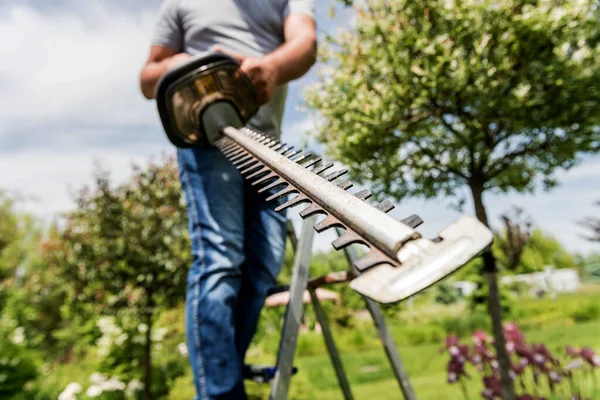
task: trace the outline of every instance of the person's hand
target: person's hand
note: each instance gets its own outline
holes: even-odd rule
[[[277,86],[277,70],[273,64],[266,58],[248,57],[222,50],[220,47],[214,47],[213,50],[229,55],[240,62],[240,70],[249,78],[256,90],[257,96],[257,104],[262,105],[268,102],[272,96]]]
[[[256,89],[257,95],[257,102],[259,106],[268,102],[272,96],[277,86],[277,72],[274,66],[264,58],[257,58],[247,57],[242,60],[240,70],[246,74]]]
[[[184,61],[190,58],[191,56],[190,54],[186,53],[178,53],[168,59],[167,66],[167,70],[173,69]]]

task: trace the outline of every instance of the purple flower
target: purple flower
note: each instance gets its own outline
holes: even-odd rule
[[[550,370],[548,373],[548,376],[550,380],[550,382],[555,384],[560,382],[561,380],[561,378],[559,374],[555,371],[554,370]]]
[[[472,339],[475,345],[480,345],[486,343],[491,343],[492,339],[492,338],[483,331],[479,330],[477,330],[472,334]]]
[[[597,356],[592,349],[588,347],[583,347],[579,352],[579,354],[590,366],[595,367],[600,366],[600,357]]]
[[[449,372],[448,375],[448,383],[451,384],[456,383],[458,380],[458,375],[454,372]]]
[[[445,346],[447,349],[453,346],[458,346],[460,342],[460,340],[457,336],[451,335],[447,337],[445,342]]]
[[[499,376],[496,374],[489,376],[483,376],[484,391],[482,392],[482,396],[486,399],[495,399],[501,397],[501,388]]]
[[[504,324],[503,329],[504,327],[504,334],[507,342],[513,342],[517,344],[520,343],[524,343],[525,339],[524,335],[522,333],[519,328],[514,322],[509,322]]]
[[[568,355],[573,358],[579,357],[579,352],[572,347],[573,346],[565,346],[565,350]]]

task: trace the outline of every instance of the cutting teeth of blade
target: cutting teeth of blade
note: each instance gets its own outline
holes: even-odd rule
[[[337,219],[330,215],[323,220],[314,226],[314,229],[319,233],[323,232],[323,231],[333,227],[336,226],[345,228],[343,224]]]
[[[253,165],[259,162],[256,158],[252,157],[251,159],[245,162],[237,163],[239,164],[235,165],[237,169],[241,170]]]
[[[312,153],[310,152],[306,152],[306,153],[302,155],[298,158],[292,161],[299,163],[307,159],[312,156]]]
[[[289,151],[293,149],[295,147],[293,146],[286,146],[281,149],[277,151],[281,154],[284,154]]]
[[[269,137],[261,135],[260,134],[257,140],[259,143],[263,143],[263,142],[271,140]]]
[[[278,145],[272,148],[273,149],[271,150],[278,151],[287,145],[284,143],[279,143]]]
[[[263,174],[268,173],[271,171],[263,165],[260,169],[254,172],[246,177],[249,180],[255,178]]]
[[[277,212],[293,207],[302,203],[312,202],[311,201],[307,196],[300,194],[299,195],[290,200],[289,200],[285,203],[275,208],[276,213]]]
[[[326,214],[326,213],[322,208],[322,207],[317,204],[312,204],[312,205],[300,211],[299,215],[304,219],[317,213]]]
[[[423,220],[417,215],[412,215],[399,221],[413,228],[417,228],[419,226],[423,223]]]
[[[320,162],[323,159],[320,157],[316,157],[308,162],[307,164],[303,165],[303,167],[308,169],[309,168],[314,165]]]
[[[360,191],[355,194],[354,195],[361,200],[365,201],[366,200],[372,196],[372,193],[367,189],[365,189]]]
[[[264,167],[265,166],[261,163],[257,163],[257,164],[250,166],[240,171],[240,173],[244,176],[245,176],[250,173],[256,172],[258,170],[262,170]]]
[[[342,170],[335,171],[323,177],[325,179],[331,182],[332,181],[343,175],[347,173],[349,171],[346,169],[340,169]]]
[[[287,195],[292,193],[296,193],[300,192],[294,187],[290,186],[290,187],[285,188],[278,192],[270,196],[265,200],[267,201],[271,201],[276,199]]]
[[[359,235],[352,231],[347,231],[331,243],[336,250],[344,249],[343,248],[351,244],[359,243],[366,244],[363,238],[362,239]]]
[[[386,200],[376,206],[376,208],[384,212],[385,213],[387,213],[395,208],[395,205],[389,201],[387,200]]]
[[[336,186],[340,187],[342,190],[346,190],[350,189],[353,185],[354,184],[350,181],[343,181],[341,182],[336,184]]]
[[[244,164],[245,164],[250,161],[256,160],[253,155],[249,154],[245,157],[242,157],[234,161],[232,161],[232,164],[236,167],[242,166],[243,168]]]
[[[334,165],[332,162],[330,162],[326,164],[317,168],[313,171],[312,172],[317,175],[326,170],[330,168]]]
[[[237,161],[247,157],[252,157],[251,153],[250,155],[244,148],[244,150],[233,156],[229,158],[230,161],[234,163]]]
[[[286,154],[284,153],[285,156],[290,159],[295,156],[301,153],[303,151],[301,150],[296,150],[290,153],[291,154]]]
[[[254,186],[259,185],[265,183],[270,180],[276,178],[278,178],[278,175],[274,173],[271,173],[257,180],[250,185]]]
[[[236,143],[234,142],[229,142],[227,143],[222,143],[217,146],[220,150],[224,153],[233,148],[236,147]]]
[[[228,158],[232,157],[246,150],[239,146],[234,146],[232,149],[222,153]]]
[[[374,248],[372,248],[370,252],[355,262],[354,265],[361,273],[368,269],[378,265],[386,263],[396,267],[400,264],[396,263],[380,251]]]
[[[283,184],[288,185],[289,185],[287,182],[280,178],[281,179],[278,179],[274,182],[258,190],[258,193],[262,193]]]

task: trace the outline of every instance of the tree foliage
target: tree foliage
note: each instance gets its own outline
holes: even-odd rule
[[[599,9],[594,0],[563,1],[559,0],[516,1],[476,0],[465,1],[435,0],[416,2],[405,0],[369,0],[367,8],[359,8],[355,30],[332,37],[321,53],[328,66],[322,70],[321,80],[308,92],[307,103],[318,111],[320,124],[318,137],[337,158],[349,165],[357,180],[373,182],[377,191],[400,199],[408,195],[431,197],[441,194],[454,195],[459,187],[466,184],[480,191],[532,191],[540,181],[549,187],[556,183],[553,174],[557,168],[569,168],[577,162],[579,154],[599,151],[600,90]]]
[[[596,216],[590,216],[579,222],[579,225],[586,229],[589,232],[585,236],[586,239],[593,242],[600,242],[600,218]],[[596,206],[600,206],[600,201],[596,202]]]
[[[503,263],[505,268],[509,270],[514,270],[519,266],[521,257],[526,246],[530,238],[533,225],[532,220],[527,216],[522,208],[514,206],[510,212],[502,215],[501,217],[504,227],[504,233],[496,233],[496,242],[505,257]]]
[[[64,226],[58,230],[56,237],[46,244],[47,254],[53,266],[60,269],[60,278],[68,285],[69,299],[78,316],[93,314],[118,315],[128,318],[136,318],[145,328],[146,335],[142,363],[145,367],[146,387],[150,388],[152,324],[155,311],[173,306],[182,301],[185,292],[186,274],[191,258],[187,226],[187,216],[182,198],[175,160],[171,158],[160,162],[150,162],[146,168],[134,167],[131,179],[123,185],[113,187],[107,174],[100,171],[96,174],[94,186],[82,189],[75,197],[77,208],[68,214]],[[152,395],[147,391],[146,398]]]

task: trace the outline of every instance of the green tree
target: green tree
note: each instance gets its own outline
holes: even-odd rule
[[[573,255],[564,248],[561,243],[552,236],[544,232],[539,229],[535,229],[532,233],[530,238],[523,251],[518,268],[515,272],[522,273],[529,273],[543,270],[547,266],[558,269],[571,268],[575,268],[577,263]]]
[[[548,189],[556,184],[555,171],[575,165],[582,154],[598,152],[600,145],[600,54],[598,50],[600,10],[595,0],[507,0],[426,0],[418,2],[407,0],[368,0],[357,7],[356,25],[349,31],[329,38],[329,45],[321,46],[323,59],[327,64],[320,79],[307,93],[307,104],[318,111],[319,130],[317,135],[334,157],[347,164],[358,182],[370,182],[376,192],[400,199],[410,196],[431,198],[442,195],[455,196],[468,187],[478,220],[489,224],[483,193],[530,192],[542,186]],[[495,257],[489,251],[484,253],[484,272],[488,282],[491,314],[505,397],[514,398],[501,322]]]
[[[522,208],[515,206],[514,205],[510,212],[502,215],[501,217],[504,229],[503,232],[496,233],[495,238],[495,242],[501,251],[501,255],[497,257],[501,266],[510,271],[516,270],[520,264],[522,255],[531,236],[531,232],[533,225],[531,219],[527,216]]]
[[[71,304],[74,309],[81,310],[86,307],[98,315],[116,315],[120,313],[126,318],[137,318],[145,335],[142,360],[146,399],[152,399],[152,360],[151,356],[153,319],[158,311],[175,305],[184,299],[187,268],[191,260],[189,241],[187,233],[187,218],[177,174],[177,165],[173,158],[152,162],[145,168],[134,167],[131,179],[125,184],[113,188],[106,173],[97,172],[94,186],[85,188],[76,195],[76,209],[67,214],[66,222],[53,243],[48,244],[53,264],[61,269],[61,278],[68,284]]]
[[[579,222],[579,225],[586,229],[589,233],[584,237],[588,240],[594,242],[600,242],[600,218],[595,216],[590,216]],[[596,202],[596,206],[600,206],[600,201]]]
[[[22,261],[22,253],[20,249],[19,237],[21,236],[21,229],[19,225],[19,218],[15,206],[15,200],[0,190],[0,312],[2,312],[8,293],[9,288],[13,286],[16,272],[18,267]]]

